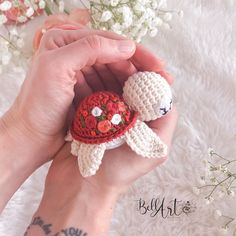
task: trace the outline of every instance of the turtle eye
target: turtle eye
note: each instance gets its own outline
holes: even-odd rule
[[[171,110],[172,104],[172,99],[166,97],[164,98],[159,102],[161,103],[155,104],[153,106],[154,112],[156,113],[158,117],[164,116],[166,114]]]
[[[165,103],[161,104],[160,109],[161,116],[162,114],[164,116],[167,112],[171,110],[172,104],[172,99],[167,103]]]
[[[159,110],[161,111],[159,111],[162,116],[166,115],[171,109],[172,107],[172,99],[168,100],[166,99],[162,101],[160,105],[160,109]]]

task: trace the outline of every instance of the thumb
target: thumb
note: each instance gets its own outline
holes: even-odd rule
[[[54,56],[54,60],[56,60],[58,64],[64,64],[66,60],[70,68],[75,71],[79,70],[86,66],[90,66],[96,63],[104,64],[109,63],[117,62],[117,61],[129,59],[134,54],[136,46],[132,40],[120,40],[109,39],[101,36],[95,35],[90,35],[63,47],[56,50]]]

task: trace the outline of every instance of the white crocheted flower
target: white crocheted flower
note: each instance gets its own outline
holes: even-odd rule
[[[98,117],[102,114],[102,110],[98,107],[94,107],[91,112],[93,116]]]
[[[113,115],[113,116],[111,120],[111,123],[115,125],[117,125],[121,122],[122,118],[121,120],[121,115],[120,114],[117,114]]]

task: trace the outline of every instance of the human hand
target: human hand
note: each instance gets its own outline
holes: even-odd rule
[[[77,158],[70,154],[70,144],[66,144],[56,156],[51,166],[46,180],[44,196],[36,215],[47,215],[49,211],[53,214],[47,219],[52,221],[60,210],[63,209],[63,214],[68,216],[66,222],[70,224],[76,222],[92,235],[105,235],[107,230],[109,220],[116,201],[120,194],[124,192],[131,183],[165,161],[167,157],[160,159],[146,159],[139,156],[135,153],[125,144],[115,149],[106,151],[101,165],[95,176],[84,178],[80,174],[77,162]],[[109,80],[105,81],[100,81],[105,90],[108,85],[110,90],[117,92],[122,91],[122,86],[126,78],[138,70],[148,70],[147,66],[154,66],[144,62],[149,62],[148,57],[154,57],[143,47],[139,58],[143,58],[139,61],[139,65],[132,63],[132,67],[131,71],[123,70],[121,66],[127,63],[125,62],[112,64],[109,67],[113,73],[108,75]],[[155,133],[156,131],[161,139],[170,147],[173,134],[175,129],[177,118],[177,113],[174,106],[173,109],[165,116],[157,120],[148,123]],[[84,81],[88,92],[80,93],[78,87],[78,95],[83,94],[89,94],[93,91],[99,90],[95,84],[89,84]],[[92,227],[91,222],[95,217],[99,219],[100,225]],[[159,71],[163,71],[163,66],[159,63]],[[102,79],[94,75],[97,80]],[[168,83],[172,82],[167,77]],[[55,202],[55,195],[58,200]],[[80,96],[77,101],[81,101]],[[116,83],[119,81],[119,85]],[[84,214],[86,211],[86,217]],[[100,230],[102,227],[103,231]]]
[[[79,30],[73,30],[53,29],[44,34],[37,52],[33,59],[31,66],[17,99],[9,110],[0,120],[0,134],[1,164],[0,168],[2,175],[0,185],[5,189],[4,196],[0,201],[0,210],[4,206],[11,196],[20,185],[34,170],[54,156],[64,143],[64,138],[70,119],[73,115],[74,108],[79,100],[91,93],[94,87],[96,90],[103,89],[103,82],[107,86],[106,89],[118,89],[121,87],[115,85],[123,82],[127,75],[134,73],[142,62],[140,62],[144,57],[145,63],[144,70],[152,70],[158,72],[171,81],[171,77],[167,73],[163,71],[161,63],[145,49],[139,45],[135,48],[135,44],[111,32],[95,31],[83,28]],[[114,81],[111,83],[106,82],[108,78]],[[19,177],[16,179],[13,177],[12,172]],[[98,80],[101,76],[105,81]]]
[[[36,162],[40,165],[49,160],[59,149],[64,143],[64,138],[67,127],[67,119],[73,112],[73,100],[77,92],[75,94],[75,85],[81,89],[80,96],[83,96],[84,84],[84,80],[90,80],[92,84],[98,82],[92,78],[95,71],[94,64],[100,64],[103,70],[107,67],[103,64],[126,60],[134,55],[135,49],[135,44],[131,41],[112,37],[107,33],[100,31],[92,31],[84,28],[80,30],[51,30],[45,34],[41,42],[39,49],[34,57],[29,71],[19,94],[14,104],[9,111],[3,118],[5,126],[10,128],[10,135],[15,136],[18,142],[23,135],[25,148],[37,147],[38,153],[32,151],[35,157],[27,160]],[[17,131],[17,136],[13,130],[12,125]]]
[[[116,149],[106,151],[102,164],[95,176],[83,178],[78,170],[77,158],[70,154],[70,144],[66,144],[55,158],[50,168],[46,181],[43,198],[37,211],[35,217],[40,217],[47,223],[51,223],[52,227],[55,232],[65,229],[80,230],[90,235],[95,235],[102,236],[107,235],[110,220],[117,200],[127,187],[135,180],[162,163],[166,158],[155,160],[138,157],[126,144]],[[171,140],[175,126],[177,117],[176,110],[174,109],[156,122],[151,122],[150,127],[157,131],[161,138],[170,147]],[[33,226],[29,231],[29,235],[36,235],[37,230]]]

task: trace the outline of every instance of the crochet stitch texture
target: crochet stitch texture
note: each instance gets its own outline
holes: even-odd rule
[[[166,144],[162,142],[157,133],[150,129],[144,121],[156,120],[164,115],[171,109],[172,101],[172,95],[171,90],[166,80],[156,73],[152,72],[138,72],[128,78],[123,89],[123,97],[108,91],[103,91],[97,92],[87,97],[80,103],[66,140],[72,142],[71,147],[71,153],[78,157],[78,163],[81,175],[85,177],[91,176],[95,174],[101,165],[105,150],[119,147],[126,142],[130,148],[140,156],[147,158],[161,158],[166,156],[168,151]]]

